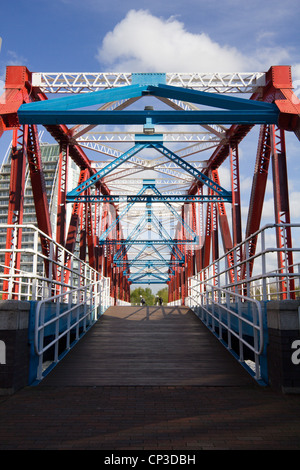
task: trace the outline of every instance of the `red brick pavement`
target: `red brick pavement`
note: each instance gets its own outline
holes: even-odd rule
[[[0,404],[0,450],[17,449],[36,450],[40,449],[107,450],[178,450],[182,451],[197,450],[300,450],[300,397],[293,395],[283,395],[255,385],[242,387],[149,387],[41,387],[27,388],[10,397],[2,398]]]

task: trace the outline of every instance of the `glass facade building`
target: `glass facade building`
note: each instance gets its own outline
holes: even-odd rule
[[[49,207],[53,238],[55,241],[56,233],[57,209],[58,189],[59,145],[55,144],[41,143],[40,148],[47,196]],[[7,224],[11,165],[11,152],[8,152],[7,157],[3,162],[0,171],[0,224]],[[32,189],[28,166],[27,164],[26,171],[26,178],[24,198],[24,206],[23,225],[29,224],[37,226],[37,222]],[[72,159],[69,159],[68,168],[68,183],[67,192],[77,186],[80,169],[75,164]],[[33,249],[33,239],[32,232],[28,234],[23,230],[22,239],[22,248]],[[1,230],[0,237],[0,265],[4,264],[5,251],[6,241],[5,231]],[[25,271],[31,271],[29,264],[33,258],[24,254],[21,259],[21,269]],[[69,221],[71,214],[72,205],[67,205],[67,225]]]

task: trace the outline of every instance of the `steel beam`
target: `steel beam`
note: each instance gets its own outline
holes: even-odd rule
[[[99,245],[116,245],[118,244],[127,246],[129,243],[133,243],[136,245],[143,245],[145,244],[149,246],[154,245],[168,245],[170,246],[178,244],[178,245],[193,244],[198,244],[198,240],[196,236],[194,240],[169,239],[170,240],[162,239],[156,239],[152,240],[146,239],[122,240],[117,241],[115,240],[99,240]]]
[[[153,125],[173,125],[228,124],[250,125],[259,124],[278,124],[279,112],[277,106],[270,110],[266,109],[260,110],[252,110],[208,111],[103,111],[79,110],[61,111],[51,110],[47,111],[33,110],[29,110],[20,107],[18,114],[20,124],[37,124],[46,125],[73,124],[118,125],[146,125],[149,119]]]
[[[277,246],[280,250],[278,253],[278,265],[279,273],[283,273],[287,270],[291,275],[293,272],[293,254],[291,250],[292,246],[292,239],[290,223],[290,215],[287,170],[286,156],[285,137],[284,130],[271,125],[271,152],[273,179],[274,203],[275,221],[278,225],[276,229],[277,242]],[[290,293],[290,298],[295,299],[295,280],[291,278],[288,286],[285,278],[281,278],[280,282],[282,297],[283,300],[288,298],[288,290]],[[287,224],[282,226],[279,224]]]
[[[21,253],[15,250],[21,249],[22,239],[22,228],[17,226],[23,224],[24,202],[25,182],[26,160],[26,153],[28,137],[28,126],[24,126],[21,130],[15,129],[13,133],[10,180],[7,225],[12,226],[7,229],[6,244],[5,263],[4,274],[7,275],[12,272],[14,274],[20,272]],[[19,286],[18,277],[13,282],[11,290],[13,294],[12,299],[18,299]],[[8,299],[9,281],[5,279],[3,282],[3,299],[6,300]]]
[[[127,86],[132,84],[132,80],[136,74],[128,72],[80,72],[76,73],[56,72],[36,72],[32,74],[32,84],[46,93],[84,93],[107,89],[113,87]],[[219,73],[190,72],[180,73],[165,73],[165,83],[168,85],[184,87],[191,89],[221,93],[253,93],[262,87],[266,84],[266,72],[241,72]]]
[[[82,195],[71,197],[73,196],[68,195],[68,202],[98,202],[105,203],[103,202],[112,203],[126,203],[130,204],[135,203],[184,203],[188,202],[193,203],[199,202],[199,203],[215,201],[216,202],[221,202],[221,201],[226,203],[230,202],[227,197],[220,196],[216,195],[190,195],[186,194],[182,195],[165,195],[163,194],[157,195],[103,195]]]
[[[75,197],[73,196],[80,195],[84,191],[91,186],[95,184],[116,168],[126,161],[131,157],[147,146],[146,144],[142,144],[136,143],[132,148],[125,152],[118,158],[108,164],[87,180],[67,194],[67,201]]]

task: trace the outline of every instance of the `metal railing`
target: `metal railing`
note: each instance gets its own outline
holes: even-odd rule
[[[131,303],[120,299],[117,299],[116,301],[116,305],[119,306],[131,306]]]
[[[215,261],[196,275],[188,279],[188,295],[185,299],[185,305],[189,306],[256,379],[260,380],[262,376],[262,365],[265,360],[264,356],[266,327],[265,303],[272,300],[296,299],[300,297],[300,275],[299,271],[300,259],[300,234],[300,224],[274,224],[267,225]],[[279,229],[283,231],[293,229],[293,249],[284,244],[281,248],[276,247],[276,237]],[[256,249],[251,251],[251,244],[255,241]],[[278,260],[281,264],[278,269]],[[233,264],[228,260],[234,260]]]
[[[182,304],[182,300],[181,299],[174,301],[170,302],[169,301],[167,305],[170,306],[181,306]]]
[[[99,318],[107,308],[114,304],[114,300],[110,294],[110,279],[103,276],[78,257],[68,251],[50,238],[33,225],[4,225],[0,224],[0,285],[0,292],[2,299],[30,301],[34,312],[34,318],[30,325],[29,335],[32,339],[33,345],[30,376],[35,380],[41,380],[60,360]],[[43,254],[39,243],[41,239],[48,241],[49,253],[47,257]],[[8,235],[12,241],[11,248],[7,249],[5,242]],[[18,244],[14,243],[18,236],[22,238]]]
[[[223,288],[214,285],[206,284],[206,288],[205,292],[201,292],[201,282],[200,278],[189,278],[189,294],[186,299],[185,304],[192,309],[201,320],[238,359],[255,378],[257,380],[261,380],[261,370],[259,358],[263,351],[264,347],[264,330],[262,308],[259,302],[255,300]]]
[[[275,224],[271,225],[267,225],[220,257],[199,273],[203,285],[208,284],[216,286],[222,286],[222,288],[241,293],[248,297],[263,301],[275,299],[279,300],[296,298],[300,298],[300,274],[299,270],[300,262],[300,224]],[[276,231],[278,228],[283,229],[288,228],[293,229],[293,249],[286,246],[279,248],[276,247]],[[254,239],[256,240],[256,249],[255,254],[249,256],[250,246]],[[227,262],[230,258],[234,261],[233,266]],[[281,258],[281,267],[278,269],[278,259]],[[240,256],[242,252],[244,256]]]
[[[78,288],[87,284],[93,283],[103,279],[101,274],[75,255],[67,250],[49,237],[33,225],[12,225],[0,224],[0,293],[2,297],[11,300],[31,300],[35,301],[51,297],[62,294],[71,289]],[[48,242],[49,249],[49,253],[47,257],[42,253],[40,242],[41,237]],[[5,242],[8,235],[12,238],[12,243],[9,249],[5,246]],[[17,248],[17,234],[21,239],[19,245],[22,248]],[[19,256],[20,262],[18,267],[16,267],[16,260]],[[9,256],[9,263],[4,261]],[[8,232],[12,229],[12,234]]]
[[[41,300],[37,303],[35,314],[34,348],[38,359],[36,379],[39,381],[49,372],[49,368],[53,368],[70,349],[86,332],[99,318],[110,304],[109,285],[108,279],[104,278],[100,280],[78,288],[69,290],[65,293]]]

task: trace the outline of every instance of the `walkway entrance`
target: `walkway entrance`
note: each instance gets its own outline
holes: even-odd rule
[[[238,386],[255,382],[250,376],[202,323],[191,310],[185,307],[110,307],[88,333],[42,382],[39,386],[152,386]]]

